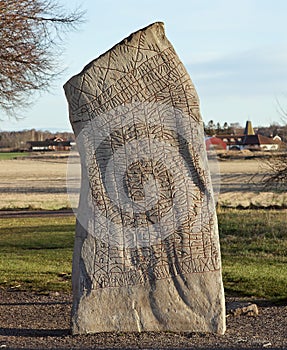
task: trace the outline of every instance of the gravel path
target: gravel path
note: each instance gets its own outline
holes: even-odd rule
[[[143,333],[102,333],[94,335],[78,336],[71,336],[69,328],[71,301],[71,295],[52,293],[48,295],[39,295],[31,293],[16,291],[7,291],[0,289],[0,349],[113,349],[203,349],[287,349],[287,305],[272,305],[266,302],[256,302],[259,308],[259,313],[258,317],[242,316],[237,317],[229,315],[227,319],[227,330],[224,336],[188,333],[155,333],[151,332]],[[227,309],[233,308],[238,302],[242,305],[246,304],[247,300],[233,299],[228,298],[227,303]]]

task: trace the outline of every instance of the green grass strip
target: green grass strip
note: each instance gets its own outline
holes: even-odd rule
[[[26,152],[0,152],[0,160],[7,160],[14,159],[22,157],[25,157],[31,154],[28,153]]]
[[[287,232],[286,228],[287,210],[253,210],[219,209],[218,213],[219,229],[221,245],[224,287],[227,295],[233,295],[266,298],[272,300],[281,300],[287,298]],[[47,292],[54,290],[71,292],[71,271],[74,236],[75,217],[63,217],[11,218],[1,220],[0,225],[0,286],[7,288],[14,288]]]
[[[36,218],[16,218],[2,219],[0,225],[0,285],[10,288],[28,289],[40,291],[49,291],[54,290],[71,291],[71,270],[74,234],[75,217],[62,217],[58,218],[50,217],[38,217]]]

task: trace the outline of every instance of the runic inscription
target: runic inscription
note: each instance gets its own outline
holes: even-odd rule
[[[161,279],[180,274],[195,273],[218,270],[220,266],[218,249],[213,237],[214,217],[210,203],[210,193],[206,187],[207,178],[204,172],[200,171],[199,161],[190,152],[187,139],[172,130],[158,124],[130,123],[135,113],[125,110],[124,115],[127,127],[119,127],[95,146],[94,138],[90,136],[90,128],[86,129],[82,139],[86,149],[90,151],[88,173],[96,222],[91,231],[94,237],[97,254],[95,261],[92,280],[94,288],[113,287],[144,283],[150,278]],[[179,264],[176,269],[170,267],[176,260]],[[153,194],[155,198],[146,199],[147,194]],[[151,116],[155,120],[157,116],[152,109]],[[150,115],[145,113],[144,118],[149,120]],[[123,147],[132,144],[132,150]],[[121,122],[122,115],[116,115]],[[118,150],[122,152],[114,156]],[[159,115],[164,116],[164,110]],[[100,129],[95,127],[93,132]],[[136,148],[136,155],[132,152]],[[113,163],[110,170],[109,163]],[[96,238],[100,239],[100,244]]]
[[[73,331],[79,333],[114,330],[200,330],[224,332],[224,303],[221,276],[221,266],[216,217],[209,171],[205,151],[203,130],[196,91],[186,71],[166,37],[161,23],[156,23],[133,34],[87,66],[80,74],[70,79],[64,87],[69,102],[70,118],[76,136],[82,163],[82,186],[77,218],[78,222],[73,267],[73,284],[74,302]],[[115,310],[109,305],[104,306],[103,317],[99,316],[100,300],[113,301]],[[215,321],[206,318],[203,305],[212,310]],[[96,313],[85,317],[86,304],[91,306]],[[119,317],[119,313],[124,313],[126,318]]]
[[[180,61],[175,60],[177,56],[172,47],[169,47],[158,54],[156,50],[154,56],[149,56],[154,52],[152,48],[143,49],[150,53],[148,54],[140,54],[141,60],[135,62],[134,66],[131,71],[128,71],[129,67],[125,67],[120,71],[110,66],[103,67],[99,66],[95,63],[94,68],[99,70],[102,75],[106,74],[106,80],[109,74],[112,84],[105,88],[104,80],[102,83],[103,89],[99,84],[99,90],[93,95],[89,94],[88,103],[83,102],[80,106],[74,109],[71,118],[71,122],[83,122],[88,121],[119,106],[139,102],[164,102],[168,101],[173,106],[187,113],[191,111],[190,116],[194,118],[198,119],[198,103],[196,99],[196,92],[191,84],[190,79],[183,65]],[[117,62],[118,52],[110,53],[110,65],[112,61]],[[83,87],[85,83],[89,86],[89,77],[84,77]],[[126,50],[135,48],[125,44]],[[79,90],[71,85],[69,89]],[[117,80],[118,75],[122,76]],[[139,45],[138,50],[142,50]],[[178,85],[179,81],[183,85]]]

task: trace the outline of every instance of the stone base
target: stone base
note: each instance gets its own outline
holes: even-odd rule
[[[220,272],[212,272],[212,279],[209,272],[202,274],[193,274],[185,278],[185,283],[180,277],[156,281],[154,285],[150,284],[128,287],[93,290],[88,294],[84,293],[78,301],[75,297],[72,319],[72,334],[84,334],[102,332],[131,332],[154,331],[191,332],[199,332],[224,334],[225,330],[225,306],[222,290],[221,282],[215,285],[214,281],[221,279]]]

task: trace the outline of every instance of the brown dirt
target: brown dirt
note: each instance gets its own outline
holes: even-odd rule
[[[166,332],[156,333],[152,332],[138,333],[101,333],[94,335],[83,335],[71,336],[69,327],[71,304],[71,295],[52,293],[48,295],[39,295],[31,293],[16,291],[6,291],[0,289],[0,349],[113,349],[234,349],[287,349],[287,305],[274,305],[261,301],[256,302],[259,307],[259,313],[258,317],[242,316],[238,317],[232,316],[227,317],[227,329],[226,334],[222,336],[210,334],[194,333],[174,333]],[[229,299],[227,301],[227,309],[233,308],[238,302],[242,305],[246,304],[247,300]]]

